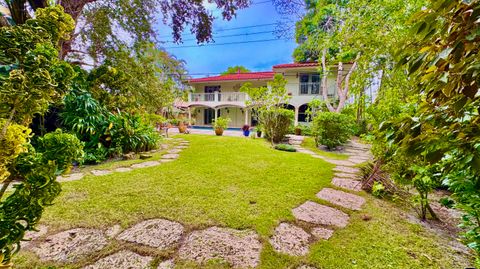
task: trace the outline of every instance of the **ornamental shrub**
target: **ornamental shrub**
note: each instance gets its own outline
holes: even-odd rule
[[[278,143],[282,141],[286,134],[288,134],[290,126],[294,118],[294,112],[291,110],[280,108],[271,108],[273,109],[263,110],[259,113],[260,122],[262,122],[264,133],[265,131],[265,137],[273,143]]]
[[[83,149],[84,145],[74,134],[63,133],[61,129],[57,129],[55,132],[49,133],[44,136],[39,138],[37,144],[37,151],[43,154],[43,158],[47,160],[55,160],[57,165],[57,169],[61,172],[65,171],[69,171],[71,167],[73,162],[82,162],[84,155]]]
[[[350,137],[353,133],[352,130],[352,121],[347,115],[331,112],[322,112],[315,117],[313,123],[313,133],[317,146],[320,144],[325,146],[329,149],[333,149],[347,142]]]
[[[275,149],[283,151],[291,152],[295,152],[297,151],[292,145],[286,144],[277,144],[275,147]]]
[[[148,124],[143,123],[140,116],[127,113],[121,113],[117,114],[111,114],[109,118],[109,125],[106,133],[107,137],[106,140],[111,142],[110,149],[121,149],[122,153],[148,151],[157,148],[157,145],[160,139],[160,135],[156,132],[154,128]]]

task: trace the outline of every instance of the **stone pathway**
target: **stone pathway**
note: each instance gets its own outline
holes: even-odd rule
[[[164,219],[152,219],[142,221],[123,230],[119,225],[115,225],[105,230],[78,228],[60,232],[46,237],[48,228],[41,226],[39,234],[28,234],[32,241],[25,242],[26,248],[34,252],[41,260],[72,264],[104,249],[114,242],[127,242],[131,246],[145,247],[168,252],[171,256],[155,262],[156,257],[134,252],[136,248],[122,249],[115,253],[108,253],[85,267],[86,269],[115,268],[123,269],[148,268],[154,263],[157,269],[174,269],[175,259],[188,260],[203,264],[213,260],[223,262],[235,268],[254,268],[259,265],[262,243],[259,236],[253,231],[216,227],[212,227],[188,233],[182,224]],[[268,241],[275,251],[293,256],[303,256],[309,254],[310,244],[320,240],[329,240],[334,234],[336,229],[347,227],[350,219],[349,213],[360,210],[365,202],[364,198],[351,192],[360,192],[359,169],[353,166],[370,158],[368,146],[353,142],[347,145],[345,152],[351,156],[348,160],[334,160],[321,156],[310,150],[301,148],[302,137],[293,137],[293,145],[297,148],[298,152],[336,164],[332,186],[339,188],[324,188],[317,193],[317,198],[324,200],[325,204],[308,201],[291,210],[295,219],[295,223],[283,222],[276,227],[272,236]],[[178,158],[181,150],[189,145],[188,141],[174,138],[170,139],[177,145],[172,148],[166,148],[167,152],[160,161],[147,161],[127,167],[118,168],[111,171],[96,170],[91,173],[101,175],[114,172],[126,172],[145,167],[152,167]],[[315,269],[315,267],[305,264],[296,269]],[[77,173],[72,176],[81,178]]]
[[[167,139],[173,142],[170,144],[164,144],[160,145],[159,150],[153,150],[149,153],[155,153],[161,150],[166,150],[166,154],[162,155],[160,160],[156,161],[146,161],[130,165],[129,167],[122,167],[116,168],[112,170],[109,169],[103,170],[96,169],[89,172],[91,175],[98,176],[102,176],[111,174],[115,172],[123,173],[125,172],[129,172],[135,169],[139,169],[144,168],[157,166],[167,162],[173,161],[179,158],[180,156],[179,154],[185,149],[189,147],[189,141],[180,138]],[[66,175],[58,176],[56,181],[63,182],[74,181],[83,179],[83,177],[87,174],[82,172],[73,173]]]
[[[328,240],[334,233],[335,229],[340,229],[347,226],[350,218],[348,212],[342,212],[343,209],[356,211],[360,211],[365,202],[365,198],[349,192],[356,192],[361,191],[360,172],[356,165],[367,161],[372,158],[369,146],[353,140],[346,145],[344,151],[350,157],[346,160],[342,160],[332,159],[318,154],[311,150],[301,147],[304,138],[300,136],[289,136],[289,144],[293,145],[299,153],[307,154],[315,158],[319,158],[336,165],[334,169],[335,173],[332,181],[332,185],[346,191],[339,190],[331,188],[325,188],[319,191],[316,196],[320,199],[325,201],[327,205],[320,204],[309,200],[292,210],[293,215],[298,223],[305,223],[309,227],[313,226],[310,231],[306,231],[301,228],[289,223],[281,223],[275,230],[270,242],[276,251],[294,256],[302,256],[308,254],[309,244],[317,240]],[[299,268],[315,268],[306,265]]]

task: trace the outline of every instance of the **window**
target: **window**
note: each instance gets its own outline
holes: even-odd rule
[[[309,90],[308,89],[309,75],[307,74],[304,74],[300,75],[300,94],[308,94]]]
[[[215,99],[214,93],[216,92],[220,92],[220,88],[222,88],[218,85],[214,86],[205,86],[204,90],[205,94],[205,101],[214,101]]]
[[[300,95],[318,95],[320,92],[320,76],[321,75],[313,73],[315,74],[300,74],[299,79],[300,77]]]

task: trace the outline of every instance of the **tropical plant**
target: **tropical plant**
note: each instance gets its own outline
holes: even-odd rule
[[[315,137],[315,141],[318,147],[319,144],[324,145],[329,149],[333,149],[347,142],[352,134],[352,123],[351,119],[347,116],[343,114],[332,112],[324,112],[317,115],[313,122],[313,133]]]
[[[219,117],[213,121],[213,128],[216,129],[227,129],[229,124],[231,120],[230,118],[223,117]]]
[[[292,145],[286,144],[276,144],[274,148],[281,151],[294,152],[298,151],[296,149],[296,147],[295,149]]]
[[[278,143],[282,141],[283,139],[289,132],[290,127],[294,119],[294,112],[291,110],[280,108],[273,108],[266,110],[261,110],[259,118],[261,119],[262,124],[265,135],[265,138],[270,140],[272,144]]]
[[[63,12],[63,8],[58,6],[35,11],[35,19],[25,20],[25,24],[11,27],[0,27],[0,63],[2,67],[0,73],[0,144],[2,148],[0,152],[0,175],[2,182],[0,193],[0,265],[5,266],[10,266],[13,255],[19,251],[20,243],[26,231],[34,230],[46,207],[51,205],[56,196],[60,193],[60,184],[55,181],[59,164],[69,157],[38,153],[30,144],[30,131],[27,127],[35,115],[42,115],[53,103],[61,101],[64,95],[69,89],[74,73],[70,65],[60,60],[57,47],[59,43],[68,38],[74,27],[72,18]],[[14,180],[19,182],[14,186],[14,190],[5,197],[7,188]],[[64,146],[70,149],[75,146],[66,144],[79,141],[67,140]],[[18,19],[17,14],[11,14]],[[64,158],[58,161],[57,157]]]

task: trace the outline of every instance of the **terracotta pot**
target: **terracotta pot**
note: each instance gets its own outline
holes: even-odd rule
[[[182,124],[183,125],[179,125],[178,127],[179,133],[185,133],[185,132],[187,128],[187,126]]]
[[[257,137],[260,138],[261,138],[262,134],[262,131],[257,131]]]
[[[215,130],[215,134],[218,136],[222,136],[224,131],[224,129],[222,128],[216,128]]]
[[[296,135],[300,136],[302,134],[302,130],[299,128],[295,128],[295,135]]]

